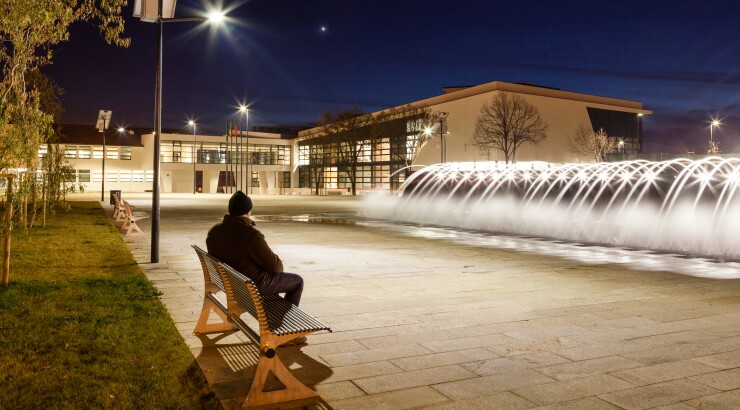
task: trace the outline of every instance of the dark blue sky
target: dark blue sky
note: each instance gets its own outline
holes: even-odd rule
[[[232,22],[217,31],[191,23],[165,24],[163,127],[184,128],[187,117],[195,116],[204,132],[221,133],[239,101],[251,103],[250,125],[311,124],[323,111],[359,105],[369,112],[441,94],[442,86],[473,85],[492,81],[527,82],[578,92],[640,101],[655,113],[644,120],[647,152],[678,152],[707,145],[710,117],[721,117],[723,125],[713,133],[724,152],[740,152],[740,5],[735,1],[522,1],[500,2],[494,1],[378,0],[370,2],[329,0],[302,1],[255,0],[236,2],[224,0],[225,7],[239,5],[229,15]],[[125,12],[132,46],[126,50],[105,45],[92,26],[75,25],[70,41],[57,50],[54,65],[46,70],[65,90],[63,121],[93,124],[99,109],[113,109],[113,124],[153,127],[156,26],[133,19],[130,8]],[[188,16],[210,4],[196,0],[178,0],[177,16]]]

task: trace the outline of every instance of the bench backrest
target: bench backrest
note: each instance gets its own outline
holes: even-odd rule
[[[200,261],[204,273],[204,277],[206,288],[209,288],[209,285],[214,285],[220,290],[225,292],[224,283],[218,271],[217,266],[218,261],[211,257],[208,253],[197,246],[193,245],[193,247]]]
[[[112,195],[114,199],[114,209],[120,211],[121,207],[120,200],[117,194],[112,194]]]
[[[218,260],[196,245],[192,245],[198,255],[202,265],[204,272],[208,271],[208,278],[204,276],[204,280],[208,280],[226,294],[228,309],[233,312],[248,312],[260,322],[260,332],[264,329],[269,329],[268,323],[259,319],[267,317],[264,308],[261,295],[253,281],[244,275],[235,270],[228,265]]]
[[[125,212],[126,217],[130,219],[133,218],[133,214],[129,204],[127,201],[124,200],[122,201]]]

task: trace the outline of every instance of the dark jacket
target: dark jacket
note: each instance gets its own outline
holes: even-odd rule
[[[283,265],[278,256],[274,254],[266,242],[263,234],[254,227],[254,222],[248,218],[226,214],[222,222],[214,226],[209,230],[206,241],[208,253],[250,278],[259,286],[269,273],[283,271]]]

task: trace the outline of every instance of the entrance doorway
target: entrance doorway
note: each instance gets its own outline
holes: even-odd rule
[[[234,192],[236,185],[233,171],[220,171],[219,174],[217,189],[217,193],[221,193]]]
[[[196,171],[195,178],[195,192],[200,193],[204,192],[203,191],[203,171]]]

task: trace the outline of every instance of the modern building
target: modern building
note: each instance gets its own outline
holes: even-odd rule
[[[161,173],[161,192],[232,192],[237,189],[257,193],[345,193],[351,185],[351,179],[338,151],[340,144],[353,144],[359,148],[354,180],[358,189],[397,189],[413,167],[441,162],[505,160],[500,152],[492,151],[487,155],[473,145],[472,139],[481,107],[501,92],[515,93],[536,107],[547,126],[547,138],[538,145],[523,144],[517,151],[516,161],[542,161],[554,163],[584,162],[567,149],[568,140],[580,125],[593,132],[603,128],[616,142],[612,157],[640,154],[642,145],[642,118],[653,111],[644,109],[640,102],[583,94],[527,84],[492,82],[471,87],[446,87],[441,95],[410,103],[415,106],[426,107],[436,114],[434,124],[423,124],[415,111],[392,119],[382,132],[349,137],[342,141],[327,138],[320,127],[299,131],[297,137],[288,128],[253,128],[249,131],[232,131],[229,136],[211,136],[183,133],[178,130],[163,130],[160,149]],[[103,185],[103,153],[105,149],[105,190],[143,192],[152,190],[153,174],[154,136],[150,130],[131,129],[121,132],[107,130],[103,147],[103,135],[92,126],[69,126],[62,129],[65,136],[61,143],[66,158],[76,171],[75,181],[89,191],[100,191]],[[419,144],[424,129],[431,130],[431,139],[425,144]],[[390,108],[369,115],[377,116],[395,109]],[[47,147],[41,146],[40,155],[45,155]]]
[[[203,192],[207,193],[232,192],[238,189],[255,193],[281,193],[290,187],[291,165],[291,152],[289,135],[249,131],[233,132],[228,136],[207,136],[177,133],[172,130],[163,130],[160,147],[160,192]],[[154,137],[153,132],[140,129],[129,129],[122,131],[109,130],[105,132],[105,146],[102,134],[92,126],[76,125],[64,125],[62,132],[64,136],[60,144],[68,162],[75,170],[75,181],[88,191],[100,191],[103,186],[103,166],[105,170],[105,190],[120,190],[130,192],[152,191],[153,173]],[[39,156],[46,155],[47,147],[42,145]],[[105,165],[102,159],[105,151]]]
[[[427,107],[436,112],[445,113],[434,126],[433,139],[416,153],[411,149],[419,138],[423,128],[431,124],[420,124],[412,114],[398,127],[385,127],[396,131],[392,134],[375,136],[369,139],[355,142],[364,146],[357,169],[357,187],[361,189],[394,189],[399,187],[407,173],[401,171],[410,165],[426,165],[446,161],[504,161],[502,152],[490,151],[490,157],[478,150],[471,142],[482,105],[501,92],[515,93],[536,107],[548,127],[546,140],[536,145],[523,144],[517,151],[516,161],[543,161],[557,163],[586,161],[568,150],[568,140],[580,125],[594,132],[603,129],[615,142],[614,155],[640,154],[642,145],[642,117],[653,112],[643,108],[640,102],[583,94],[527,84],[517,84],[502,82],[492,82],[476,86],[444,88],[444,94],[409,104]],[[300,132],[295,142],[297,149],[298,186],[302,188],[316,187],[317,181],[327,189],[347,189],[349,180],[332,145],[337,142],[326,139],[320,126]],[[376,116],[384,112],[371,113]]]

